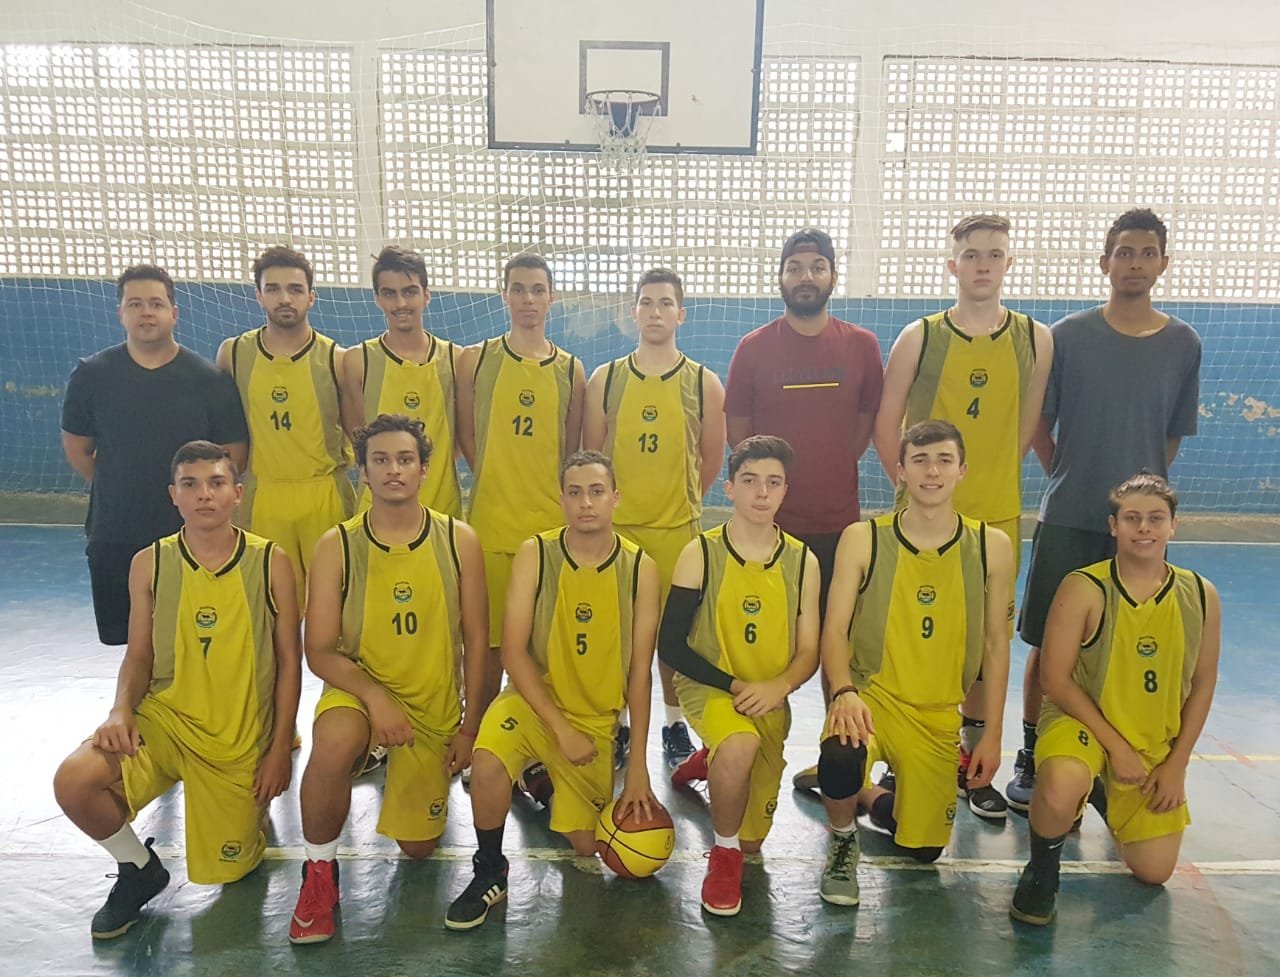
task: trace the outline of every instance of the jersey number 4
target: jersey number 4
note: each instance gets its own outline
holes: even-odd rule
[[[965,411],[966,415],[976,419],[980,416],[980,397],[974,397]]]

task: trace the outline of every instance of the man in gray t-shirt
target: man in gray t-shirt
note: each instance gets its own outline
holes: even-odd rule
[[[1054,356],[1039,429],[1032,445],[1051,479],[1037,523],[1018,628],[1023,641],[1032,646],[1023,682],[1024,748],[1018,752],[1014,775],[1006,791],[1011,809],[1027,811],[1034,782],[1034,748],[1042,695],[1039,680],[1039,652],[1050,607],[1060,581],[1071,571],[1115,555],[1114,541],[1108,530],[1109,490],[1144,468],[1165,477],[1182,438],[1196,434],[1201,343],[1191,326],[1152,307],[1151,291],[1168,264],[1166,226],[1149,210],[1131,210],[1117,219],[1108,232],[1100,267],[1110,280],[1111,293],[1106,305],[1067,316],[1053,326]]]

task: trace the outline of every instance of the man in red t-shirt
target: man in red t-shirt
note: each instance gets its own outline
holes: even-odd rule
[[[787,310],[782,317],[743,336],[731,360],[726,389],[727,436],[730,448],[752,435],[775,435],[789,441],[795,452],[787,496],[776,516],[780,528],[805,542],[817,557],[821,573],[820,614],[824,616],[837,543],[844,528],[859,519],[857,463],[869,443],[883,383],[883,368],[879,345],[872,332],[829,315],[827,304],[837,280],[834,246],[828,233],[808,227],[792,235],[782,247],[778,286]],[[795,776],[797,787],[816,788],[816,766]]]

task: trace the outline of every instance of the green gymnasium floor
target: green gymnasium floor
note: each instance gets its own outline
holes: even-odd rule
[[[0,732],[10,747],[12,788],[0,798],[0,908],[5,923],[0,973],[30,975],[147,974],[217,975],[300,974],[418,975],[560,974],[751,975],[832,973],[876,975],[1130,975],[1201,974],[1273,977],[1280,973],[1280,717],[1280,673],[1273,664],[1277,609],[1265,584],[1280,568],[1280,547],[1178,543],[1172,558],[1213,578],[1223,593],[1226,623],[1220,692],[1188,780],[1193,816],[1178,874],[1162,889],[1142,887],[1121,870],[1102,824],[1092,812],[1067,844],[1058,922],[1044,931],[1014,925],[1005,911],[1027,849],[1026,821],[988,826],[961,809],[952,845],[936,867],[899,861],[884,836],[863,829],[862,905],[854,911],[824,905],[815,891],[826,841],[818,798],[785,790],[763,858],[747,864],[742,915],[731,919],[708,918],[697,903],[711,831],[701,795],[656,787],[677,824],[677,850],[670,864],[651,881],[633,882],[578,871],[541,814],[518,801],[506,836],[512,863],[510,902],[474,933],[446,933],[441,922],[449,900],[467,881],[473,841],[466,792],[455,781],[443,851],[425,864],[400,859],[392,842],[374,835],[380,775],[358,782],[342,845],[342,910],[337,937],[328,945],[293,948],[285,938],[299,879],[301,840],[296,789],[273,803],[269,860],[244,881],[221,889],[187,883],[181,854],[182,804],[177,792],[142,813],[138,833],[154,836],[174,879],[129,935],[106,944],[90,940],[87,923],[110,887],[108,858],[69,824],[54,804],[50,783],[56,763],[101,721],[112,695],[118,655],[94,640],[80,533],[66,528],[0,526],[0,674],[8,691]],[[810,759],[820,720],[816,685],[797,694],[788,775]],[[304,683],[303,714],[308,716],[320,690],[312,679]],[[1005,750],[1016,747],[1017,711],[1006,717]],[[1015,643],[1013,674],[1020,675],[1025,649]],[[661,757],[652,749],[650,769],[657,782]],[[996,783],[1007,780],[1011,754]]]

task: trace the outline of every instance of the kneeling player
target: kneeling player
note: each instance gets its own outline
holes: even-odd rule
[[[785,440],[768,435],[744,439],[730,455],[725,490],[734,507],[730,520],[687,544],[675,567],[660,636],[660,658],[676,671],[676,687],[683,711],[706,746],[672,776],[677,785],[692,779],[707,779],[715,840],[702,889],[702,908],[715,915],[730,916],[740,912],[743,851],[758,852],[771,827],[784,766],[783,747],[791,722],[787,696],[811,677],[817,668],[819,628],[818,603],[819,566],[806,545],[778,529],[773,519],[787,491],[786,474],[794,454]]]
[[[860,851],[854,818],[859,806],[919,862],[934,862],[950,839],[956,808],[956,762],[961,718],[958,709],[981,670],[984,680],[986,726],[969,762],[967,787],[972,790],[989,785],[1000,763],[1001,726],[1009,665],[1009,600],[1013,548],[1007,535],[955,512],[951,498],[965,471],[963,437],[950,422],[931,420],[912,425],[901,437],[897,475],[907,494],[905,509],[848,527],[839,544],[822,641],[823,663],[832,692],[821,747],[818,776],[833,833],[819,893],[829,904],[856,905],[860,899],[856,868]],[[877,759],[887,762],[897,774],[895,791],[869,785],[866,774]]]
[[[1095,777],[1101,776],[1106,795],[1107,821],[1125,863],[1139,880],[1156,886],[1166,881],[1175,869],[1184,829],[1190,822],[1185,795],[1186,770],[1192,751],[1207,718],[1217,678],[1221,615],[1219,597],[1213,585],[1193,572],[1165,563],[1167,544],[1175,530],[1176,494],[1163,478],[1146,472],[1133,476],[1111,492],[1109,526],[1116,541],[1116,557],[1070,573],[1058,588],[1048,619],[1040,669],[1046,700],[1039,722],[1035,756],[1037,777],[1030,810],[1031,858],[1018,883],[1010,911],[1014,919],[1041,926],[1054,919],[1063,838],[1082,809]]]
[[[522,544],[515,557],[505,608],[500,655],[511,682],[484,714],[472,759],[471,798],[478,846],[472,881],[450,906],[445,923],[449,929],[467,930],[483,923],[491,906],[507,897],[508,863],[500,848],[513,785],[536,760],[544,764],[554,789],[550,827],[566,836],[578,856],[594,856],[594,829],[598,814],[613,794],[612,742],[619,711],[628,704],[638,747],[630,752],[619,810],[623,815],[635,804],[649,818],[653,799],[645,756],[652,688],[651,670],[658,615],[658,572],[652,560],[612,530],[612,515],[619,499],[609,458],[592,450],[572,454],[561,467],[561,507],[569,525],[540,533]]]
[[[313,748],[300,786],[305,853],[304,880],[288,935],[293,943],[323,942],[332,936],[338,895],[336,854],[339,834],[349,809],[352,774],[375,744],[390,748],[378,832],[395,840],[412,859],[430,856],[445,827],[450,776],[468,765],[481,713],[488,641],[483,559],[478,539],[469,526],[419,504],[419,488],[426,475],[432,447],[419,420],[384,414],[353,433],[357,460],[372,497],[371,509],[326,532],[317,545],[309,581],[305,650],[311,670],[326,681],[313,726]],[[458,665],[464,664],[467,713],[461,714]]]
[[[166,887],[170,876],[148,842],[144,847],[128,823],[150,801],[183,782],[188,873],[193,883],[218,884],[236,881],[255,868],[263,856],[265,805],[288,787],[292,772],[291,748],[300,684],[300,660],[294,575],[289,558],[275,544],[233,527],[231,517],[243,494],[227,449],[201,440],[180,447],[172,463],[170,495],[183,518],[183,529],[136,554],[128,575],[131,604],[127,650],[119,672],[115,701],[104,724],[58,768],[53,787],[59,804],[74,823],[103,846],[118,862],[118,880],[90,925],[94,939],[122,936],[139,918],[141,907]]]

